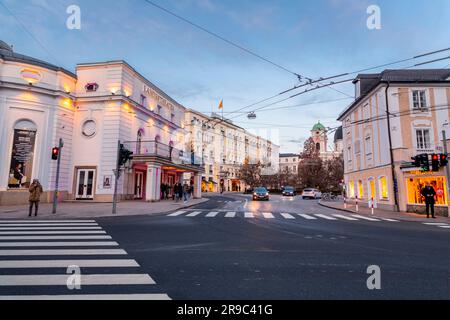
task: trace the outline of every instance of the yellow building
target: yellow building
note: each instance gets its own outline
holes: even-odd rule
[[[424,213],[425,209],[420,192],[427,182],[431,183],[437,191],[437,213],[443,215],[447,215],[447,189],[445,171],[443,167],[436,172],[424,172],[413,165],[411,158],[420,154],[443,154],[444,146],[442,130],[445,130],[447,139],[446,143],[449,147],[450,126],[449,122],[450,116],[449,104],[450,100],[450,69],[422,69],[420,70],[386,70],[379,74],[361,74],[354,80],[356,100],[342,112],[338,119],[343,122],[343,134],[345,169],[345,180],[347,195],[351,200],[358,198],[360,203],[369,205],[373,201],[375,207],[385,209]]]

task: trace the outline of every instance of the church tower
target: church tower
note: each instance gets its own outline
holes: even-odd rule
[[[311,131],[311,136],[315,144],[316,148],[316,150],[320,153],[326,153],[328,148],[328,145],[327,130],[324,125],[322,125],[320,121],[316,124],[315,124]]]

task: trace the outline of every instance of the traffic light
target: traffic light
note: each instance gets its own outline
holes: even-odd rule
[[[430,171],[430,166],[428,154],[421,154],[420,156],[419,154],[420,160],[420,167],[421,167],[423,171],[427,172]]]
[[[52,159],[53,160],[58,160],[59,154],[59,149],[58,147],[54,147],[52,150],[52,155],[51,153]]]
[[[440,156],[437,154],[432,154],[432,171],[435,172],[439,171],[440,165]]]
[[[446,154],[440,154],[440,166],[443,167],[447,166],[448,164],[448,155]]]
[[[133,159],[133,152],[132,152],[125,148],[123,144],[120,145],[119,156],[119,166],[123,166],[126,162]]]
[[[413,161],[414,168],[415,167],[421,167],[421,160],[420,156],[416,155],[418,156],[415,156],[411,158]]]

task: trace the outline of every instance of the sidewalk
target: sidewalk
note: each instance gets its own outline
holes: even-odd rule
[[[414,214],[416,213],[395,212],[378,209],[374,209],[374,213],[373,217],[377,217],[389,219],[393,219],[405,221],[424,222],[444,222],[446,223],[450,222],[450,219],[445,217],[440,216],[436,216],[436,219],[427,219],[426,215]],[[355,204],[347,204],[347,208],[344,207],[343,201],[319,201],[319,205],[329,208],[361,215],[366,216],[372,216],[371,209],[364,206],[359,206],[357,213]]]
[[[117,214],[112,215],[112,203],[69,202],[58,203],[57,214],[52,214],[52,204],[44,203],[40,204],[39,210],[37,218],[50,219],[85,218],[122,216],[143,215],[150,215],[170,212],[181,209],[190,207],[208,201],[208,199],[192,199],[185,203],[181,201],[177,203],[170,200],[152,203],[141,201],[122,201],[117,204]],[[22,205],[18,206],[0,206],[0,219],[37,219],[34,217],[28,218],[28,205]]]

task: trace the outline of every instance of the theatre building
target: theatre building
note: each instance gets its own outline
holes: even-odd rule
[[[51,149],[58,145],[59,139],[63,139],[64,145],[61,151],[61,166],[59,184],[59,200],[111,201],[113,197],[114,177],[119,141],[134,154],[134,159],[126,164],[118,183],[119,197],[127,200],[159,201],[161,197],[161,183],[169,187],[169,197],[173,192],[173,184],[186,182],[194,185],[195,197],[201,197],[201,186],[203,169],[200,155],[190,153],[185,126],[185,108],[141,75],[124,61],[81,64],[76,67],[76,74],[45,62],[16,53],[4,42],[0,42],[0,151],[0,205],[27,203],[28,197],[27,187],[33,179],[39,179],[45,191],[42,201],[51,201],[55,186],[57,161],[51,161]]]
[[[445,143],[449,148],[450,126],[450,69],[418,69],[416,70],[386,70],[378,74],[360,74],[354,81],[356,92],[356,100],[342,112],[339,119],[343,124],[343,134],[345,169],[345,181],[347,196],[353,201],[358,200],[360,204],[369,205],[373,203],[375,207],[390,210],[396,210],[421,213],[425,212],[424,200],[421,196],[421,189],[429,182],[437,192],[437,210],[439,215],[447,215],[448,195],[447,181],[444,167],[440,167],[438,171],[424,171],[414,165],[411,158],[421,154],[428,154],[431,160],[431,154],[443,154]],[[447,140],[442,139],[445,130]]]

